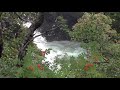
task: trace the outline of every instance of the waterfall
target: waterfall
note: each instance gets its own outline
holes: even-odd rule
[[[56,60],[56,56],[58,58],[62,58],[67,55],[67,56],[71,56],[76,57],[81,54],[85,52],[85,51],[84,49],[80,47],[80,42],[68,41],[56,41],[48,42],[44,36],[43,38],[42,34],[41,36],[37,37],[33,40],[33,43],[37,45],[38,49],[40,49],[44,51],[47,49],[51,48],[53,50],[50,50],[50,54],[45,55],[45,59],[41,62],[49,62],[50,64],[49,63],[50,67],[51,67],[55,64],[54,61]],[[23,24],[24,26],[29,28],[31,24],[31,23],[28,22],[28,23]],[[34,32],[34,37],[41,34],[41,33],[37,31]],[[56,66],[58,67],[58,71],[61,67],[60,65]],[[51,69],[52,71],[52,68],[50,68]]]

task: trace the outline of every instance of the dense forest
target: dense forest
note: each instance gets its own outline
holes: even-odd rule
[[[120,78],[120,12],[0,12],[0,77],[3,78]],[[56,58],[54,62],[55,64],[51,66],[49,62],[43,62],[44,59],[46,59],[46,55],[52,54],[50,55],[54,56],[51,51],[51,50],[55,48],[55,46],[59,46],[59,42],[61,42],[62,41],[63,46],[67,41],[70,45],[72,41],[74,46],[79,44],[80,42],[80,46],[76,46],[76,51],[80,47],[85,50],[85,53],[79,54],[77,57],[64,55],[66,56],[60,58],[58,56],[54,57]],[[49,48],[45,50],[42,50],[42,47],[38,48],[36,44],[33,42],[36,38],[40,37],[38,36],[45,37],[47,43],[51,43],[53,47],[54,48]],[[29,23],[32,24],[28,27],[23,24]],[[58,63],[61,68],[60,67],[59,71],[57,67]],[[57,44],[53,45],[57,40]],[[69,48],[68,44],[65,46]],[[35,31],[36,33],[41,33],[36,35]],[[73,49],[71,46],[71,50]],[[40,41],[40,39],[37,40]],[[50,68],[55,68],[53,69]]]

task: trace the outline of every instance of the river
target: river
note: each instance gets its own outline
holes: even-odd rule
[[[63,58],[65,56],[69,56],[67,57],[71,56],[76,57],[81,54],[85,52],[85,51],[84,49],[80,47],[80,42],[68,41],[56,41],[48,42],[45,37],[44,38],[41,34],[41,36],[37,37],[33,40],[33,44],[34,43],[37,45],[38,49],[42,49],[40,50],[45,51],[45,50],[50,48],[53,50],[50,50],[50,54],[46,55],[45,54],[45,59],[41,62],[48,62],[50,63],[50,67],[55,64],[54,61],[55,59],[56,61],[56,57],[59,58]],[[34,34],[35,34],[34,36],[40,35],[41,33],[37,31],[35,31]],[[58,66],[59,70],[61,68],[59,64]],[[31,26],[29,25],[31,24],[27,24],[27,27]]]

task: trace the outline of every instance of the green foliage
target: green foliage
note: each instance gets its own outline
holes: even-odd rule
[[[62,16],[58,16],[56,20],[57,20],[56,23],[57,23],[59,28],[61,29],[59,30],[62,30],[66,32],[69,32],[69,29],[67,24],[67,20],[65,20]]]
[[[42,60],[44,60],[44,57],[40,55],[40,51],[38,50],[36,46],[31,46],[31,44],[28,48],[28,51],[24,59],[23,66],[24,67],[22,67],[17,70],[16,77],[21,78],[49,78],[47,77],[51,78],[54,74],[48,67],[47,65],[43,64],[42,65]]]
[[[4,48],[2,58],[0,58],[0,67],[1,65],[0,71],[0,75],[3,77],[15,77],[15,75],[17,68],[16,66],[18,62],[17,56],[19,55],[17,55],[20,45],[20,44],[22,41],[24,37],[24,34],[22,34],[26,32],[26,30],[25,30],[20,33],[18,34],[22,37],[12,38],[10,38],[8,37],[7,39],[4,37],[3,38],[4,44]],[[8,38],[9,38],[9,40],[7,40]]]
[[[107,15],[108,15],[112,18],[116,19],[120,18],[120,12],[104,12],[106,16]]]
[[[110,44],[105,47],[103,48],[105,49],[103,53],[106,54],[108,54],[110,58],[115,58],[116,59],[120,58],[120,44]]]
[[[120,33],[120,29],[119,31],[120,27],[120,12],[105,12],[105,15],[107,15],[111,17],[113,20],[114,18],[114,22],[112,23],[112,27],[115,28],[118,33]]]
[[[0,76],[5,77],[15,77],[15,74],[17,69],[16,65],[18,62],[17,56],[20,45],[24,37],[27,30],[28,29],[24,28],[21,24],[23,23],[16,17],[15,17],[13,12],[3,12],[0,19],[1,19],[2,24],[3,24],[2,32],[3,36],[2,34],[3,37],[2,38],[4,43],[3,46],[4,50],[3,48],[3,54],[1,59],[0,57],[0,67],[1,65],[0,72]]]
[[[103,15],[105,14],[100,13],[96,14],[84,13],[84,15],[78,20],[78,24],[77,22],[73,27],[73,31],[71,33],[70,31],[70,36],[71,36],[73,40],[80,41],[82,41],[86,43],[90,42],[95,41],[99,43],[108,41],[110,37],[109,38],[109,33],[110,35],[111,31],[113,31],[116,33],[114,30],[112,30],[111,26],[110,26],[112,23],[112,19],[110,19],[110,17]]]
[[[37,77],[44,77],[45,75],[44,71],[42,74],[44,75],[40,76],[39,73],[43,72],[40,70],[38,70],[37,65],[38,64],[42,61],[40,60],[44,58],[40,56],[40,52],[38,51],[37,50],[37,49],[33,43],[31,43],[29,48],[28,49],[27,56],[26,54],[25,60],[24,62],[20,62],[17,58],[20,45],[24,39],[25,36],[27,32],[27,28],[23,27],[23,25],[22,25],[24,21],[21,21],[20,17],[24,19],[25,20],[27,20],[29,14],[29,16],[30,16],[28,20],[36,19],[33,16],[37,15],[39,13],[31,13],[27,12],[29,13],[17,12],[19,13],[15,12],[20,16],[15,16],[17,15],[13,12],[4,12],[6,13],[2,13],[0,18],[3,24],[4,24],[3,29],[3,38],[2,38],[4,42],[4,48],[2,58],[0,58],[0,76],[3,77],[24,77],[28,75],[28,77],[34,77],[31,75],[35,75]],[[26,67],[30,65],[33,65],[36,69],[34,73],[31,73],[29,70],[28,71]],[[16,75],[16,71],[17,72],[20,71],[21,73],[20,75]],[[17,64],[24,64],[23,67],[18,66]],[[48,72],[49,73],[49,69],[48,68],[46,69]],[[18,33],[17,37],[15,36],[17,32],[17,35]],[[47,53],[49,53],[49,50],[47,50]],[[48,66],[44,67],[44,70],[46,67]],[[52,75],[53,74],[48,74],[51,75],[52,77]],[[37,53],[37,57],[36,55]]]
[[[0,20],[5,23],[7,22],[3,29],[3,37],[1,38],[0,39],[3,39],[4,43],[4,48],[2,58],[0,58],[0,77],[8,77],[13,78],[11,77],[24,78],[112,78],[119,78],[120,76],[120,39],[119,35],[111,26],[113,20],[111,19],[115,19],[114,23],[117,19],[119,22],[119,12],[112,13],[96,13],[90,12],[92,13],[87,13],[85,12],[84,14],[73,27],[72,31],[70,31],[68,27],[67,22],[62,16],[57,17],[57,23],[59,28],[67,33],[71,36],[73,40],[82,42],[81,43],[81,47],[85,48],[87,51],[87,53],[80,56],[76,58],[75,57],[71,57],[69,58],[65,57],[61,59],[57,58],[55,62],[57,64],[52,67],[56,67],[57,65],[61,65],[61,69],[57,71],[56,72],[57,68],[53,71],[49,69],[49,64],[48,66],[45,62],[43,65],[42,60],[46,58],[42,56],[41,56],[40,52],[41,52],[32,42],[27,49],[27,53],[25,57],[23,62],[18,61],[17,56],[20,45],[24,38],[26,33],[27,33],[27,28],[25,28],[21,25],[26,21],[19,20],[21,19],[13,12],[4,12],[0,13]],[[15,12],[20,16],[24,19],[24,20],[32,22],[38,14],[39,13],[29,12]],[[23,67],[18,67],[17,65],[18,63],[23,64]],[[45,53],[49,54],[51,49],[47,49]],[[103,63],[106,62],[105,59],[107,59],[109,63]],[[16,38],[16,33],[18,33],[18,34]]]
[[[96,65],[89,62],[82,56],[81,56],[77,58],[72,57],[69,59],[65,58],[61,59],[58,60],[57,58],[56,62],[60,64],[62,68],[60,69],[62,70],[57,71],[56,76],[58,78],[96,78],[101,77],[101,78],[105,76],[103,73],[99,73],[96,69]],[[88,66],[90,64],[94,66],[88,67],[88,70],[85,69],[85,67],[88,63]]]
[[[119,78],[120,76],[120,59],[118,59],[110,58],[110,59],[109,63],[103,63],[97,66],[97,71],[101,72],[106,74],[106,78]]]

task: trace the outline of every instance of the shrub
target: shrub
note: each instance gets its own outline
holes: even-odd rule
[[[16,77],[21,78],[48,78],[49,76],[49,78],[53,76],[54,74],[49,68],[47,65],[43,64],[42,63],[43,58],[44,60],[44,56],[41,56],[40,52],[42,51],[38,50],[38,48],[34,45],[30,46],[32,45],[29,45],[28,50],[26,51],[28,51],[24,59],[23,66],[24,67],[18,68],[18,69],[16,73]],[[47,50],[46,50],[47,52],[49,51]]]
[[[112,20],[110,17],[105,15],[101,13],[96,14],[84,13],[85,14],[81,17],[83,18],[78,19],[78,23],[76,23],[73,27],[73,31],[69,32],[69,33],[73,40],[79,41],[83,42],[82,41],[86,43],[93,42],[91,41],[96,41],[97,43],[102,44],[102,42],[106,42],[111,38],[108,36],[113,35],[117,32],[111,28]]]
[[[56,75],[55,73],[56,76],[54,77],[61,78],[97,78],[102,77],[100,78],[105,77],[105,74],[101,73],[96,70],[96,65],[86,60],[83,56],[80,56],[76,58],[72,57],[70,59],[66,58],[58,59],[56,60],[57,64],[60,64],[62,68],[61,69],[61,70],[57,71]]]

